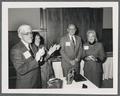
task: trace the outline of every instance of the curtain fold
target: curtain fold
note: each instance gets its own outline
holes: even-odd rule
[[[62,15],[61,17],[62,13],[62,11],[61,13],[62,9],[56,8],[49,8],[47,9],[46,10],[47,19],[46,17],[47,27],[47,32],[46,36],[47,40],[47,46],[48,48],[54,44],[60,43],[59,42],[59,41],[61,37],[63,34],[63,30],[61,29],[63,29],[62,25],[63,27],[62,22],[63,22],[62,19]]]

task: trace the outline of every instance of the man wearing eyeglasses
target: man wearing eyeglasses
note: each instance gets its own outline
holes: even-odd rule
[[[61,53],[62,58],[62,62],[63,74],[66,78],[67,77],[69,72],[73,69],[78,75],[80,72],[80,61],[82,54],[82,46],[81,39],[80,37],[75,35],[76,30],[77,32],[75,25],[73,24],[69,24],[67,30],[68,34],[62,37],[60,41],[61,49],[60,53]]]
[[[33,37],[32,34],[32,28],[28,25],[21,25],[18,29],[18,37],[20,38],[20,42],[14,46],[13,47],[11,50],[11,55],[10,53],[11,60],[16,70],[17,75],[16,84],[16,88],[37,88],[41,86],[39,86],[40,84],[40,79],[39,66],[38,62],[40,59],[45,53],[44,49],[39,49],[39,50],[36,54],[35,56],[35,54],[32,50],[30,45],[32,42]]]

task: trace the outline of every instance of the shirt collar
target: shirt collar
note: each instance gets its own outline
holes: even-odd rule
[[[69,33],[69,37],[71,41],[73,36],[73,38],[75,42],[75,36],[74,36],[75,35],[71,36]]]
[[[69,33],[69,37],[71,41],[73,36],[73,39],[76,45],[76,42],[75,35],[71,36]]]
[[[25,45],[25,46],[29,51],[29,44],[27,43],[23,40],[20,41]]]
[[[71,41],[72,39],[71,38],[73,37],[74,39],[74,35],[72,36],[69,34],[69,37]]]

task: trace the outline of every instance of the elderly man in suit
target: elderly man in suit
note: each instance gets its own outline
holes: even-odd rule
[[[74,69],[76,73],[78,73],[79,75],[80,71],[80,61],[82,54],[82,46],[81,39],[80,37],[75,35],[76,29],[75,25],[73,24],[69,24],[67,29],[68,33],[68,34],[61,38],[60,43],[61,47],[61,51],[60,52],[62,57],[62,61],[63,75],[66,77],[67,76],[69,71],[72,69]]]
[[[40,84],[40,80],[39,65],[38,61],[39,61],[42,56],[43,56],[45,52],[44,53],[44,49],[40,49],[36,54],[35,56],[34,53],[31,49],[30,45],[32,42],[32,37],[33,39],[32,32],[32,28],[28,25],[21,25],[18,29],[18,37],[20,38],[20,42],[14,46],[13,47],[11,50],[11,60],[16,70],[17,75],[16,84],[16,88],[38,88]]]

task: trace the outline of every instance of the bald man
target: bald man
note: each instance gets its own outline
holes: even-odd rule
[[[33,55],[35,54],[31,49],[30,45],[32,42],[33,37],[32,34],[32,28],[28,25],[21,25],[18,29],[18,37],[20,38],[20,42],[14,46],[13,47],[11,50],[11,55],[10,53],[11,60],[16,70],[17,75],[16,84],[16,88],[36,88],[40,87],[40,79],[39,66],[38,62],[43,55],[45,54],[44,49],[40,49],[36,54],[37,55]]]
[[[72,69],[76,70],[74,71],[79,74],[80,72],[80,61],[82,54],[82,46],[81,39],[80,37],[75,35],[76,29],[75,25],[73,24],[69,24],[67,30],[68,34],[61,38],[60,43],[61,47],[61,51],[60,51],[62,58],[62,62],[63,74],[66,78],[68,74],[68,72]]]

